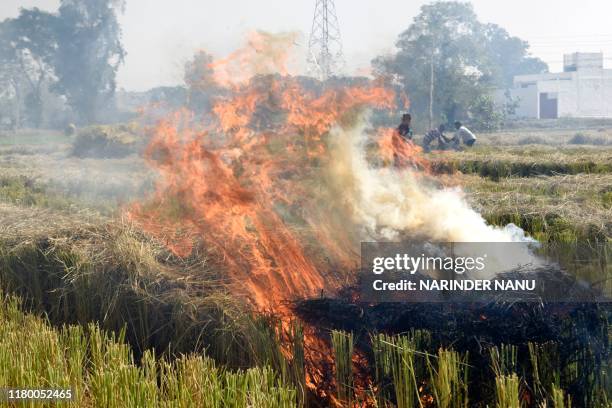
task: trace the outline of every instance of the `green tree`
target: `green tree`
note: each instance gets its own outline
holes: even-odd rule
[[[475,99],[469,107],[471,115],[471,125],[475,130],[486,131],[493,131],[500,128],[505,117],[505,110],[501,107],[496,105],[491,95],[483,94],[475,98]]]
[[[375,73],[399,86],[408,94],[417,123],[423,123],[423,118],[427,118],[429,128],[436,122],[450,122],[471,117],[470,108],[479,109],[481,114],[491,108],[491,100],[483,97],[490,94],[494,88],[505,87],[514,75],[525,69],[530,72],[545,69],[545,64],[528,56],[528,44],[514,37],[510,37],[506,31],[497,26],[479,23],[471,4],[452,1],[446,1],[424,5],[407,30],[401,33],[396,44],[398,50],[396,54],[377,58],[373,62]]]
[[[108,107],[116,88],[116,72],[126,55],[121,42],[121,29],[116,15],[123,11],[125,0],[62,0],[55,30],[57,45],[54,68],[58,79],[55,87],[55,91],[66,96],[69,103],[82,122],[89,123],[95,122],[100,110]]]
[[[0,126],[5,126],[9,125],[16,126],[20,126],[21,122],[20,113],[22,106],[24,82],[19,65],[15,58],[14,50],[9,39],[10,33],[10,29],[9,20],[0,23],[0,121]]]
[[[194,57],[185,64],[184,73],[184,80],[187,87],[188,95],[188,105],[193,109],[201,111],[209,110],[211,106],[211,97],[219,91],[219,87],[214,78],[214,70],[211,66],[213,59],[211,55],[202,50],[195,53]]]
[[[505,119],[510,115],[514,115],[518,104],[518,99],[512,98],[507,91],[503,102],[496,101],[492,95],[487,93],[482,94],[475,98],[469,106],[470,120],[470,125],[474,130],[485,131],[494,131],[503,127]]]
[[[480,93],[481,67],[486,66],[483,51],[477,40],[480,27],[471,5],[457,2],[439,2],[423,6],[410,27],[400,35],[396,45],[399,50],[396,55],[376,60],[375,65],[376,70],[385,76],[390,76],[397,82],[403,86],[411,101],[411,107],[418,118],[427,117],[429,127],[436,121],[448,121],[462,115],[470,100]]]
[[[514,76],[528,74],[536,74],[548,71],[548,65],[538,58],[530,56],[528,52],[529,47],[529,43],[517,37],[512,36],[503,28],[494,24],[487,24],[482,27],[482,35],[484,38],[481,43],[485,45],[485,51],[491,65],[492,80],[494,85],[500,88],[508,88],[512,86]]]
[[[30,10],[22,9],[18,17],[14,19],[8,19],[0,23],[0,81],[4,84],[6,92],[11,94],[16,102],[16,116],[14,120],[17,126],[21,125],[20,111],[23,104],[30,123],[37,128],[41,125],[43,117],[43,103],[42,92],[45,86],[54,81],[53,60],[55,45],[53,29],[57,18],[53,15],[35,8]]]

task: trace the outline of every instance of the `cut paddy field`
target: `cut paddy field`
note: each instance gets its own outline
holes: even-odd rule
[[[458,171],[465,174],[476,174],[480,176],[496,180],[508,177],[529,177],[541,175],[548,176],[562,174],[603,174],[612,172],[612,159],[610,155],[611,147],[583,147],[566,146],[560,147],[532,145],[524,146],[488,146],[484,145],[467,151],[457,152],[447,152],[433,157],[432,164],[434,171],[441,173]]]
[[[511,222],[523,228],[538,240],[570,242],[582,241],[597,242],[609,242],[612,232],[612,147],[608,131],[590,131],[606,142],[599,145],[567,143],[577,134],[567,130],[533,130],[524,132],[532,136],[525,136],[520,131],[479,135],[478,147],[459,152],[434,152],[428,155],[433,173],[440,174],[446,185],[459,187],[463,189],[468,200],[493,225],[504,225]],[[519,144],[525,137],[529,137],[528,144]]]
[[[5,293],[18,294],[23,301],[7,298],[0,314],[6,322],[5,344],[28,344],[28,350],[37,350],[39,336],[19,337],[19,324],[54,341],[55,347],[39,358],[59,360],[57,374],[35,369],[18,373],[5,369],[8,378],[63,385],[67,381],[76,386],[79,406],[102,406],[107,388],[125,386],[116,406],[138,406],[139,401],[155,401],[161,406],[190,406],[213,395],[236,400],[236,406],[296,406],[304,403],[303,356],[300,329],[283,332],[271,316],[253,315],[242,301],[231,294],[221,270],[204,247],[185,259],[177,258],[163,245],[121,217],[122,206],[147,193],[155,177],[138,154],[107,158],[74,156],[72,141],[58,136],[53,143],[41,145],[33,135],[26,143],[0,146],[0,279]],[[542,242],[610,242],[612,223],[612,146],[559,143],[546,130],[537,133],[543,144],[495,146],[490,140],[501,135],[479,135],[483,145],[469,151],[433,153],[430,158],[444,185],[461,187],[470,203],[493,225],[515,223]],[[337,392],[342,399],[373,398],[382,401],[414,398],[423,380],[425,396],[437,400],[454,391],[457,405],[476,397],[485,398],[467,386],[482,375],[464,370],[468,355],[463,350],[453,349],[452,341],[440,340],[438,332],[421,331],[392,337],[372,332],[368,343],[382,391],[365,397],[354,395],[350,363],[354,348],[363,348],[364,335],[352,337],[350,327],[337,327],[328,343],[342,367],[332,381],[344,384]],[[492,366],[487,403],[513,405],[522,386],[534,387],[537,400],[567,406],[568,392],[587,400],[575,401],[573,406],[605,406],[607,396],[609,362],[588,348],[571,366],[557,360],[572,357],[561,353],[555,344],[543,340],[517,345],[495,345],[482,364]],[[597,319],[598,335],[590,346],[610,338],[610,328]],[[589,380],[576,382],[590,363],[601,371],[588,373]],[[74,348],[74,355],[61,353],[68,340],[84,346]],[[584,330],[594,321],[578,321],[564,336],[574,330]],[[293,354],[280,350],[290,336]],[[410,370],[399,362],[410,360],[419,368]],[[178,395],[195,394],[194,401],[182,401]],[[187,376],[197,375],[203,382],[189,383]],[[573,387],[585,386],[589,393],[579,393]],[[255,378],[267,378],[263,389]],[[569,141],[575,133],[563,131]],[[138,395],[139,400],[130,400],[127,395]]]

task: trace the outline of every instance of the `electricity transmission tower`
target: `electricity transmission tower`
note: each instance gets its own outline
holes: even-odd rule
[[[335,9],[334,0],[316,0],[315,11],[309,41],[309,51],[308,60],[309,72],[321,80],[325,80],[340,73],[344,66],[344,61],[340,31],[339,25]]]

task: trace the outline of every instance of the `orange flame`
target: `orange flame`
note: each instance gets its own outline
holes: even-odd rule
[[[289,72],[289,65],[291,57],[290,51],[294,46],[298,36],[297,33],[291,32],[279,34],[271,34],[264,31],[254,31],[247,36],[247,45],[234,52],[225,58],[210,63],[209,67],[214,70],[214,78],[217,83],[225,86],[234,85],[246,82],[255,75],[264,75],[278,73],[286,76]]]
[[[393,129],[379,129],[378,134],[378,138],[379,154],[385,163],[392,163],[397,167],[410,167],[428,173],[431,171],[430,164],[426,158],[422,155],[423,149],[411,140],[406,141],[400,136],[398,132]]]
[[[288,60],[286,50],[294,40],[290,34],[278,38],[259,32],[252,36],[248,46],[225,59],[211,63],[216,82],[226,88],[215,97],[210,114],[199,116],[185,109],[170,115],[151,129],[151,139],[145,154],[147,161],[159,173],[155,193],[144,202],[132,205],[127,214],[178,256],[188,257],[196,247],[203,247],[217,265],[220,277],[225,279],[258,310],[271,309],[286,317],[290,312],[284,305],[285,300],[297,297],[311,297],[336,290],[352,279],[349,273],[359,266],[359,227],[351,218],[351,210],[342,199],[344,186],[331,183],[329,167],[334,160],[330,131],[335,127],[350,127],[360,111],[368,108],[394,109],[395,93],[376,81],[354,86],[329,86],[325,88],[295,77],[263,74],[286,73]],[[333,396],[325,386],[331,364],[330,347],[311,327],[305,327],[305,356],[308,363],[307,384],[311,390],[333,402]],[[406,167],[427,170],[428,166],[417,146],[403,141],[394,129],[378,129],[378,156],[400,168]],[[404,106],[409,103],[405,96],[399,96]],[[363,357],[356,364],[366,364]]]
[[[349,124],[357,111],[367,108],[394,108],[395,93],[375,82],[349,87],[336,86],[325,89],[315,86],[305,87],[299,78],[269,75],[233,83],[214,100],[212,111],[202,122],[196,122],[195,115],[187,111],[178,112],[162,121],[151,130],[151,140],[146,152],[147,161],[160,173],[155,195],[146,202],[133,205],[128,214],[142,225],[143,229],[164,242],[179,256],[188,256],[195,246],[202,245],[213,255],[225,277],[259,309],[272,308],[293,297],[312,297],[339,287],[344,277],[333,271],[353,269],[359,264],[357,226],[350,226],[346,209],[336,204],[338,191],[325,186],[326,164],[333,160],[328,143],[332,127]],[[288,34],[276,39],[264,33],[256,33],[250,40],[249,46],[225,59],[211,64],[217,73],[227,73],[236,64],[250,74],[261,69],[285,72],[287,59],[279,44],[288,45],[294,38]],[[393,154],[411,162],[422,164],[416,157],[420,151],[412,144],[401,143],[391,130],[383,130],[379,146],[383,155]]]
[[[302,91],[291,81],[281,90],[279,107],[286,115],[285,121],[276,130],[256,132],[251,128],[258,106],[270,96],[249,86],[227,99],[219,101],[213,108],[219,127],[198,133],[183,125],[190,120],[183,114],[162,122],[155,128],[146,156],[161,176],[154,204],[133,206],[130,213],[151,233],[165,240],[173,251],[182,256],[188,255],[199,238],[215,249],[229,269],[232,280],[243,283],[257,306],[266,307],[289,295],[314,296],[325,288],[325,278],[307,255],[298,235],[278,213],[276,206],[304,206],[303,210],[313,210],[303,201],[307,196],[306,186],[300,182],[312,177],[315,170],[314,161],[325,158],[325,135],[342,115],[356,107],[373,103],[386,104],[389,94],[380,88],[327,91],[318,97]],[[321,241],[334,246],[324,225],[315,231]],[[277,153],[271,155],[269,150],[275,143],[279,144]],[[305,222],[316,229],[313,219],[306,217]],[[218,140],[225,140],[221,147]]]

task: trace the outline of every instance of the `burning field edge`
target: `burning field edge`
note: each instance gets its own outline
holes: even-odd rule
[[[555,392],[566,400],[572,396],[572,406],[605,406],[610,383],[609,372],[612,309],[609,303],[593,304],[384,304],[372,305],[355,302],[352,288],[333,299],[309,299],[288,304],[302,323],[294,320],[286,324],[277,316],[255,314],[229,294],[225,285],[211,274],[210,280],[190,278],[189,269],[202,271],[202,254],[191,259],[179,259],[126,223],[59,232],[25,242],[18,240],[3,243],[0,252],[2,263],[0,280],[6,293],[17,293],[24,300],[20,308],[37,314],[44,313],[49,322],[65,333],[81,329],[61,329],[66,323],[88,328],[84,334],[76,334],[94,347],[90,336],[100,336],[100,329],[120,334],[118,339],[102,333],[105,350],[113,350],[114,341],[127,342],[136,372],[153,364],[152,356],[176,365],[177,374],[187,364],[210,364],[187,356],[200,351],[227,368],[272,367],[271,382],[278,381],[278,393],[287,392],[286,406],[305,404],[324,406],[339,404],[378,401],[379,406],[404,400],[427,406],[443,397],[445,385],[439,383],[442,360],[456,370],[449,381],[462,390],[460,404],[469,401],[470,407],[499,402],[501,388],[515,389],[524,403],[550,401]],[[100,390],[84,383],[78,397],[85,402]],[[399,390],[403,378],[413,378],[415,389]],[[166,398],[167,390],[162,387],[150,398]],[[258,406],[276,406],[270,398]],[[409,358],[412,365],[392,365]],[[83,370],[88,371],[89,363],[83,360]],[[186,385],[193,394],[198,386]],[[111,358],[111,351],[105,351],[106,358]],[[260,391],[250,389],[248,396]]]

